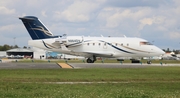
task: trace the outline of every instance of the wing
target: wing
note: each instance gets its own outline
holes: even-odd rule
[[[112,52],[104,51],[106,52],[102,51],[85,51],[87,52],[83,52],[88,54],[91,55],[95,55],[97,57],[112,57],[113,55],[113,53]]]
[[[61,43],[57,41],[53,43],[53,45],[60,46],[62,50],[64,50],[68,51],[69,50],[70,52],[68,54],[74,55],[87,57],[95,55],[97,57],[112,57],[113,55],[113,53],[112,52],[104,51],[83,51],[85,52],[80,51],[76,51],[70,50],[62,43]],[[82,43],[78,43],[80,44],[76,44],[75,46],[82,45]]]

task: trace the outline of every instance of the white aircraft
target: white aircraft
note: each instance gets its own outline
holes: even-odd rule
[[[66,54],[74,55],[78,56],[82,56],[86,58],[87,58],[87,63],[93,63],[96,61],[96,57],[116,58],[125,57],[130,57],[134,58],[139,57],[147,57],[158,56],[164,54],[164,51],[163,51],[159,48],[153,45],[149,42],[146,40],[140,38],[130,37],[102,37],[104,36],[99,37],[95,37],[75,36],[66,36],[65,34],[62,36],[53,36],[53,35],[47,28],[37,17],[31,16],[24,16],[26,17],[22,17],[18,18],[22,21],[30,35],[32,39],[27,43],[31,46],[37,47],[43,49],[51,51],[60,52]],[[147,63],[152,63],[149,59]]]

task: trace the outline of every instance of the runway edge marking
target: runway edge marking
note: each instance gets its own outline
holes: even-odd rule
[[[62,68],[74,68],[74,67],[67,63],[56,63]]]

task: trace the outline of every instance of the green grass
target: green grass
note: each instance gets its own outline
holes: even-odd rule
[[[0,97],[2,98],[6,97],[11,98],[32,98],[36,97],[45,98],[85,98],[122,98],[126,97],[145,98],[180,98],[180,67],[147,67],[145,68],[124,68],[114,69],[116,68],[108,69],[103,68],[81,69],[0,69]],[[109,82],[107,83],[100,83],[102,84],[97,83],[87,84],[62,84],[44,83],[47,82]],[[117,83],[110,83],[112,82],[119,82]]]
[[[154,82],[156,83],[136,83],[122,84],[124,83],[114,84],[109,83],[105,84],[66,84],[60,85],[56,84],[52,84],[32,83],[15,83],[3,84],[0,89],[0,96],[1,98],[5,97],[18,98],[35,98],[39,97],[44,98],[123,98],[127,97],[136,98],[178,98],[180,97],[179,93],[180,93],[178,86],[180,85],[176,83],[158,83]]]

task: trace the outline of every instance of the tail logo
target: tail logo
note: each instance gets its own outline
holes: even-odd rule
[[[38,28],[30,28],[33,30],[37,30],[41,31],[45,34],[49,36],[53,36],[52,35],[49,31],[44,29],[42,26],[38,26]]]

